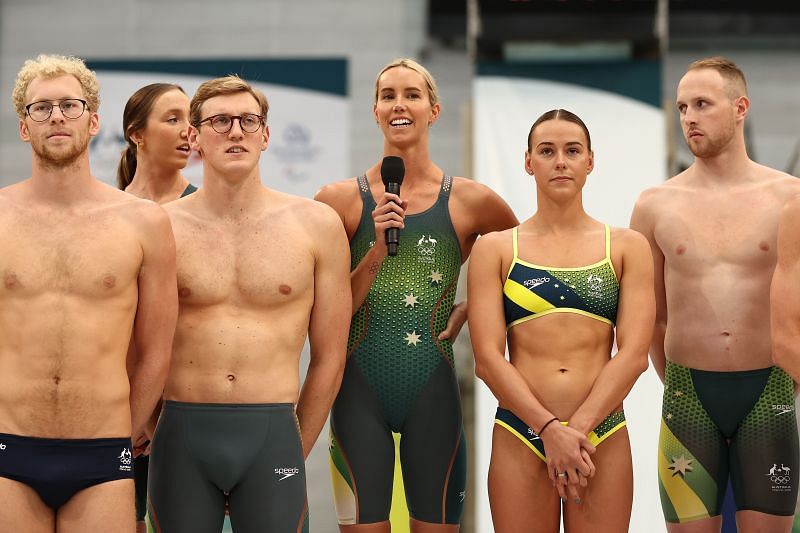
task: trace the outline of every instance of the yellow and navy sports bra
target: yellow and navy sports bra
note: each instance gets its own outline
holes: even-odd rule
[[[504,310],[507,329],[517,324],[553,313],[577,313],[615,326],[618,305],[619,283],[610,256],[610,227],[605,225],[605,258],[589,266],[570,268],[546,267],[525,262],[518,257],[518,227],[513,228],[512,233],[514,256],[503,289]]]

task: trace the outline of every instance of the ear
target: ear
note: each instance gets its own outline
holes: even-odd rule
[[[433,106],[432,107],[431,112],[431,116],[429,120],[429,126],[432,126],[438,119],[438,117],[440,113],[440,105],[438,102]]]
[[[737,119],[744,119],[747,115],[749,111],[750,103],[748,96],[739,96],[735,101],[735,105],[736,109]]]
[[[377,104],[374,104],[373,107],[373,114],[376,124],[379,124],[379,120],[377,110]]]
[[[131,130],[128,136],[135,144],[139,145],[143,140],[143,135],[141,131],[139,130]]]
[[[19,134],[21,139],[25,142],[30,143],[30,133],[27,124],[24,119],[19,119]]]
[[[100,127],[99,115],[95,112],[92,112],[89,119],[89,133],[91,137],[95,136],[99,133]]]
[[[528,174],[533,176],[534,174],[533,168],[532,166],[531,155],[528,149],[524,153],[524,155],[525,169]]]
[[[197,153],[202,154],[199,144],[199,136],[200,134],[198,128],[190,124],[188,132],[188,139],[191,149]]]
[[[269,139],[270,135],[269,126],[265,125],[263,129],[263,141],[261,151],[265,151],[267,148],[269,143]]]
[[[594,152],[590,150],[589,155],[589,159],[587,169],[587,175],[591,173],[594,167]]]

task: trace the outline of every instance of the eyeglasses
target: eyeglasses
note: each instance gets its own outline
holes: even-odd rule
[[[80,117],[86,109],[87,103],[85,100],[77,99],[65,99],[60,101],[42,101],[34,102],[25,106],[26,112],[31,119],[38,122],[44,122],[50,118],[54,107],[58,106],[63,116],[68,119],[76,119]]]
[[[259,130],[264,123],[264,117],[256,114],[245,113],[245,114],[235,116],[224,114],[214,115],[200,121],[198,126],[208,121],[214,131],[221,134],[228,133],[232,128],[234,119],[238,119],[241,130],[247,133],[253,133]]]

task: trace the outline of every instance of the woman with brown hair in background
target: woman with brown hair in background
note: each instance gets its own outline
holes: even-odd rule
[[[117,173],[118,187],[135,196],[163,204],[187,195],[197,190],[182,174],[181,170],[186,167],[191,151],[188,141],[189,115],[189,99],[180,86],[166,83],[155,83],[140,88],[128,99],[123,114],[123,130],[127,145],[122,154]],[[139,455],[134,460],[137,533],[146,533],[145,517],[146,513],[147,476],[149,464],[149,441],[134,444]],[[136,355],[135,345],[131,344],[128,355],[128,369],[132,368]],[[148,428],[148,434],[152,435],[160,407],[154,413]]]

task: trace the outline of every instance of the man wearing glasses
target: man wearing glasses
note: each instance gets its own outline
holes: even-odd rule
[[[32,177],[0,190],[0,488],[0,530],[32,533],[60,531],[134,532],[132,443],[141,440],[145,425],[161,393],[166,378],[177,307],[174,240],[167,214],[154,203],[143,201],[97,181],[89,171],[88,142],[98,131],[98,81],[79,58],[43,55],[26,62],[17,77],[13,98],[19,118],[19,136],[32,147]],[[125,359],[132,334],[141,355],[129,381]]]
[[[179,313],[163,411],[152,444],[149,485],[149,519],[165,533],[219,532],[223,522],[226,497],[234,530],[247,532],[298,531],[306,524],[305,460],[319,434],[339,386],[344,365],[351,304],[348,243],[339,217],[326,205],[263,187],[259,171],[259,157],[269,144],[266,97],[238,77],[230,76],[202,83],[191,101],[189,141],[203,159],[203,186],[196,193],[167,205],[177,242]],[[300,356],[307,333],[311,348],[311,363],[301,391],[299,375]]]

